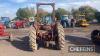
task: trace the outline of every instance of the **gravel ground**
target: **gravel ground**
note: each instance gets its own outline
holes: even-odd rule
[[[100,56],[100,46],[94,46],[96,47],[95,50],[97,51],[93,52],[69,52],[68,49],[69,46],[85,45],[93,45],[93,44],[90,39],[90,32],[94,29],[100,29],[100,26],[90,26],[86,28],[75,28],[77,27],[73,28],[66,28],[65,31],[66,35],[65,40],[66,38],[66,44],[64,49],[62,50],[55,50],[52,48],[45,48],[41,47],[40,49],[33,52],[31,51],[28,45],[28,41],[27,43],[28,39],[28,36],[27,38],[28,34],[28,28],[26,29],[8,29],[5,31],[12,33],[14,36],[13,40],[15,41],[10,42],[5,38],[1,38],[0,41],[0,56]]]

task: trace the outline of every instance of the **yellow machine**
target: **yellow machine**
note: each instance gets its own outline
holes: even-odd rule
[[[78,21],[77,22],[78,26],[85,27],[89,26],[89,24],[85,18],[85,15],[79,15],[78,17]]]

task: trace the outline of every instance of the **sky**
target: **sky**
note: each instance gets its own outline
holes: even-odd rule
[[[16,13],[17,9],[27,7],[34,7],[35,11],[36,9],[36,3],[51,3],[51,2],[55,3],[56,10],[58,8],[63,8],[67,10],[71,10],[71,8],[76,8],[76,9],[81,6],[86,5],[88,5],[94,8],[95,8],[100,11],[100,0],[0,0],[0,16],[3,16],[10,17],[12,20],[15,16],[16,18]],[[51,11],[53,10],[49,8],[51,8],[51,6],[40,6],[40,8],[42,8],[49,12],[50,11]]]

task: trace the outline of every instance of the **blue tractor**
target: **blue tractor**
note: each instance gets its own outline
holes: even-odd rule
[[[7,29],[9,27],[10,19],[9,17],[1,17],[0,22],[1,23],[5,26],[6,26]]]
[[[68,15],[64,15],[62,16],[61,17],[61,23],[64,28],[69,27],[69,16]]]

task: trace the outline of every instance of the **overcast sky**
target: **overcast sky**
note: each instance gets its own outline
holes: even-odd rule
[[[48,3],[53,2],[57,5],[55,5],[57,10],[58,7],[59,8],[63,8],[67,10],[71,10],[71,8],[78,8],[80,6],[84,5],[88,5],[94,8],[95,8],[100,11],[100,0],[0,0],[0,16],[7,16],[11,18],[14,18],[16,16],[16,12],[18,8],[29,7],[34,7],[36,10],[36,3],[40,2],[44,3]],[[41,6],[41,9],[43,7],[46,11],[50,11],[53,9],[50,9],[50,6]]]

